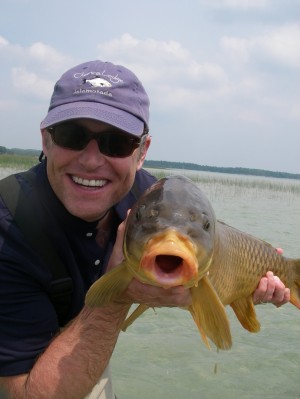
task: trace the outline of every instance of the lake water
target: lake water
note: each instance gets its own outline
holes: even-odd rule
[[[232,311],[228,307],[233,339],[233,348],[229,351],[217,352],[214,347],[209,351],[203,344],[189,312],[178,309],[165,309],[149,310],[137,320],[126,332],[121,334],[112,358],[112,370],[115,389],[118,399],[236,399],[300,399],[300,333],[299,310],[289,304],[278,309],[269,304],[255,307],[261,324],[261,332],[252,335],[240,326]],[[300,181],[196,172],[185,172],[189,176],[197,177],[201,187],[211,201],[218,219],[269,242],[274,246],[283,248],[285,256],[300,258]],[[1,178],[8,174],[8,170],[0,170]],[[168,171],[169,174],[180,173],[184,171]]]
[[[300,399],[300,333],[299,310],[290,304],[277,309],[272,304],[256,306],[257,315],[261,323],[261,332],[252,335],[241,327],[230,308],[227,308],[232,329],[233,345],[232,350],[218,352],[214,347],[209,351],[203,343],[189,313],[179,309],[165,309],[149,310],[137,320],[126,332],[121,334],[112,358],[112,367],[115,390],[119,399],[215,399]],[[199,177],[200,185],[212,203],[218,219],[269,242],[274,246],[283,248],[285,256],[300,258],[300,181],[196,172],[191,175]],[[185,172],[189,177],[192,172]]]

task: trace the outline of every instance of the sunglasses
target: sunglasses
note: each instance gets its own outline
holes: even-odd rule
[[[84,127],[71,122],[67,122],[59,124],[47,128],[47,130],[50,134],[54,143],[59,146],[65,148],[77,151],[83,150],[91,140],[95,139],[98,145],[99,151],[103,154],[110,157],[116,157],[121,158],[130,156],[136,148],[138,148],[142,140],[142,137],[146,135],[144,134],[140,137],[136,137],[129,134],[114,130],[95,133],[90,132]]]

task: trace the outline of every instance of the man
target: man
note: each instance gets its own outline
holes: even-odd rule
[[[73,289],[72,302],[63,321],[58,319],[58,314],[49,294],[53,277],[44,260],[21,230],[3,200],[0,204],[0,367],[1,383],[10,398],[57,399],[105,398],[113,398],[107,366],[119,334],[121,326],[132,302],[145,303],[151,306],[187,306],[190,302],[189,291],[179,286],[167,290],[133,281],[120,301],[97,309],[84,307],[84,297],[90,285],[104,273],[107,267],[114,267],[122,258],[122,236],[124,228],[122,223],[117,236],[118,227],[135,201],[134,191],[141,192],[154,182],[155,178],[141,168],[151,141],[149,134],[149,99],[143,87],[135,75],[126,68],[106,62],[92,61],[76,66],[65,73],[56,84],[48,113],[41,124],[42,143],[45,160],[32,169],[34,179],[29,182],[22,176],[18,175],[18,181],[30,206],[34,211],[33,217],[41,226],[43,232],[49,239],[72,279]],[[289,300],[289,292],[279,280],[270,273],[261,282],[254,295],[255,302],[274,302],[278,307]]]

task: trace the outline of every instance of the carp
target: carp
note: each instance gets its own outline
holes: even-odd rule
[[[291,291],[291,303],[300,309],[300,259],[289,259],[281,255],[268,243],[217,220],[213,208],[204,193],[189,178],[182,176],[171,176],[159,180],[146,190],[133,207],[127,219],[123,246],[124,258],[122,263],[104,275],[91,286],[87,293],[85,303],[91,307],[99,307],[120,297],[134,277],[144,283],[166,288],[182,285],[190,289],[192,299],[192,303],[187,309],[191,314],[206,345],[210,348],[209,339],[220,349],[229,349],[232,345],[230,327],[225,306],[230,305],[242,326],[250,332],[258,332],[260,327],[253,304],[252,295],[262,276],[271,269]],[[149,307],[141,303],[123,324],[123,331]]]

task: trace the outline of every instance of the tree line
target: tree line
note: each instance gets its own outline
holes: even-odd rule
[[[0,155],[5,154],[13,155],[32,156],[39,156],[39,155],[41,152],[41,150],[28,149],[24,149],[14,148],[9,149],[3,146],[0,146]]]
[[[185,170],[202,171],[245,175],[259,176],[280,178],[284,178],[300,180],[300,174],[295,174],[284,172],[263,170],[259,169],[236,167],[221,167],[202,165],[197,164],[193,163],[165,161],[145,160],[144,166],[149,168],[164,169],[174,169]],[[0,154],[20,155],[25,156],[39,156],[41,151],[37,150],[29,149],[20,149],[16,148],[8,149],[4,146],[0,146]]]
[[[188,170],[199,171],[214,172],[232,174],[236,174],[257,176],[272,177],[277,178],[300,179],[300,174],[295,174],[284,172],[263,170],[259,169],[248,168],[236,167],[221,167],[202,165],[196,164],[194,163],[180,162],[160,161],[146,160],[144,164],[145,167],[161,169],[171,169]]]

